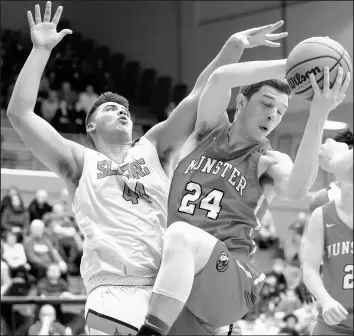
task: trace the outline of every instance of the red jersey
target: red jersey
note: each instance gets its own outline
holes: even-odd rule
[[[348,309],[353,308],[353,230],[346,225],[339,217],[334,202],[330,202],[322,207],[323,217],[323,221],[325,236],[324,242],[323,277],[324,285],[329,294],[345,308]]]
[[[183,221],[200,228],[222,241],[230,251],[236,251],[245,252],[249,254],[253,253],[255,245],[253,240],[261,226],[260,222],[268,205],[260,187],[258,176],[258,163],[260,158],[270,147],[268,140],[240,149],[234,150],[228,143],[228,132],[231,127],[229,123],[226,127],[210,134],[199,144],[197,148],[179,162],[173,177],[170,189],[168,205],[168,226],[177,221]]]

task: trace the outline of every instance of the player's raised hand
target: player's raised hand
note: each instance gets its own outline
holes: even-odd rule
[[[346,75],[343,83],[343,68],[339,66],[335,82],[332,87],[330,83],[329,67],[325,67],[323,71],[323,87],[324,88],[320,89],[317,83],[313,74],[310,75],[310,79],[312,87],[314,91],[314,96],[311,103],[310,116],[314,118],[326,118],[330,112],[336,108],[345,98],[345,94],[350,84],[351,76],[349,72]]]
[[[72,34],[72,31],[68,29],[64,29],[58,33],[56,30],[57,25],[59,21],[63,10],[62,6],[58,7],[54,16],[51,21],[51,2],[47,1],[43,21],[41,17],[40,6],[37,4],[35,7],[35,18],[34,20],[31,11],[28,11],[27,14],[29,24],[31,32],[31,38],[33,45],[35,49],[40,49],[50,51],[62,40],[64,36],[68,34]]]
[[[234,41],[236,44],[245,48],[253,48],[258,46],[279,47],[281,44],[278,42],[272,42],[283,38],[289,35],[287,32],[277,33],[273,34],[274,31],[283,26],[284,22],[281,20],[276,23],[243,31],[232,35],[230,39]]]
[[[346,319],[348,314],[347,310],[338,302],[331,298],[322,303],[322,315],[325,321],[328,325],[332,325],[339,324],[341,321]]]

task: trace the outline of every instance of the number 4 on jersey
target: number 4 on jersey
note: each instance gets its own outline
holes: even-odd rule
[[[138,204],[138,200],[140,197],[144,197],[149,203],[152,203],[149,198],[145,191],[144,185],[142,183],[138,182],[136,184],[135,190],[133,190],[125,183],[122,197],[127,201],[131,201],[133,205],[134,204]]]
[[[206,217],[212,219],[217,219],[222,207],[221,206],[221,202],[224,195],[222,191],[216,189],[212,189],[200,202],[199,208],[207,211]],[[201,196],[202,192],[202,187],[198,184],[193,182],[189,182],[186,186],[186,190],[191,192],[187,194],[182,198],[181,205],[178,211],[193,215],[195,211],[196,205],[190,202],[197,202]]]

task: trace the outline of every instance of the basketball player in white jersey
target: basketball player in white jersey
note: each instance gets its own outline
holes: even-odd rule
[[[33,48],[17,80],[7,111],[8,118],[24,142],[44,164],[64,180],[69,193],[73,200],[73,208],[78,225],[85,236],[81,272],[88,294],[86,309],[87,323],[92,334],[135,334],[142,323],[147,310],[148,300],[161,259],[163,236],[166,225],[168,191],[176,155],[193,130],[199,97],[211,73],[221,65],[238,61],[245,47],[264,45],[272,47],[281,45],[270,41],[285,37],[286,33],[268,34],[281,26],[283,22],[234,34],[224,46],[216,58],[200,75],[192,92],[179,105],[166,121],[155,126],[143,137],[132,143],[132,124],[127,99],[112,93],[103,93],[87,115],[86,124],[89,139],[96,150],[92,150],[63,138],[45,121],[33,113],[40,80],[51,51],[70,30],[65,29],[57,34],[56,29],[63,8],[59,6],[51,22],[51,3],[47,2],[42,23],[39,5],[35,6],[35,21],[28,11]]]

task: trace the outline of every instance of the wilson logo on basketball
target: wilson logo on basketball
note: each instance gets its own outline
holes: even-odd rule
[[[314,68],[308,71],[307,70],[305,74],[296,73],[295,76],[287,78],[289,84],[292,90],[293,89],[294,89],[302,84],[308,80],[311,73],[315,74],[313,75],[315,76],[320,73],[321,73],[321,71],[318,66]]]
[[[227,254],[225,252],[221,252],[217,260],[216,267],[217,271],[222,272],[226,271],[226,270],[228,267],[229,262],[229,258]]]

